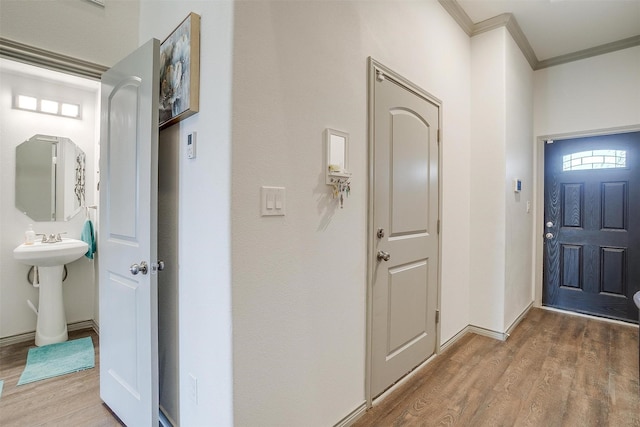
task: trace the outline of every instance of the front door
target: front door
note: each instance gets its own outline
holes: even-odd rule
[[[637,309],[631,299],[640,286],[640,181],[640,132],[570,139],[545,143],[545,229],[543,305],[637,323]]]
[[[436,352],[436,324],[439,242],[438,230],[439,202],[438,172],[439,156],[438,134],[439,126],[439,101],[372,60],[371,65],[372,138],[371,157],[372,178],[370,196],[373,202],[373,212],[370,223],[372,236],[371,331],[371,361],[370,394],[375,397]]]
[[[157,204],[158,103],[159,83],[159,40],[152,40],[103,74],[101,92],[100,197],[99,258],[100,367],[100,394],[102,399],[125,424],[131,426],[158,426],[158,394],[157,277],[152,265],[156,258]]]

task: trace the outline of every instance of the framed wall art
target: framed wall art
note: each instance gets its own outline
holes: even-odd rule
[[[160,52],[160,86],[159,109],[159,125],[162,129],[196,113],[199,111],[200,46],[200,16],[191,12],[170,35],[161,43]]]

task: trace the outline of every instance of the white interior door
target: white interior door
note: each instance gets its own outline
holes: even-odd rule
[[[158,103],[159,81],[159,40],[150,41],[102,75],[101,104],[100,195],[99,264],[100,293],[99,298],[100,320],[100,393],[103,400],[126,425],[133,426],[158,426],[158,375],[157,276],[151,265],[156,261],[157,203]],[[132,266],[138,264],[138,273]]]
[[[371,361],[370,394],[374,398],[430,356],[436,352],[436,313],[438,301],[439,238],[438,233],[439,199],[438,144],[439,106],[415,87],[388,70],[372,65],[373,81],[371,98],[373,103],[372,119],[373,133],[372,162],[373,180],[372,184],[373,212],[371,222],[373,238],[372,244]]]

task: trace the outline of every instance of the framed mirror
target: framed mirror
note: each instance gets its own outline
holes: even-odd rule
[[[327,161],[325,169],[326,175],[326,183],[331,185],[331,177],[345,177],[350,176],[348,161],[348,144],[349,136],[347,133],[327,128],[325,132],[326,156]]]
[[[84,152],[69,138],[37,134],[16,147],[15,207],[35,221],[67,221],[74,217],[84,205],[85,193],[85,177],[86,157]]]

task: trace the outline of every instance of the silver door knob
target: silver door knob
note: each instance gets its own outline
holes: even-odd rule
[[[377,259],[380,261],[385,260],[383,261],[388,261],[390,258],[391,257],[389,253],[380,250],[377,254]]]
[[[148,272],[148,266],[146,262],[142,261],[139,266],[137,263],[130,266],[130,271],[132,275],[138,275],[136,274],[141,273],[145,276]]]
[[[162,271],[165,269],[165,265],[164,261],[160,260],[158,260],[157,263],[153,264],[152,268],[154,272],[155,271]]]
[[[546,227],[550,228],[553,227],[554,223],[553,225],[553,222],[550,221],[546,223]]]
[[[552,239],[554,237],[553,233],[549,233],[551,232],[547,233],[546,232],[545,237],[547,239]]]

